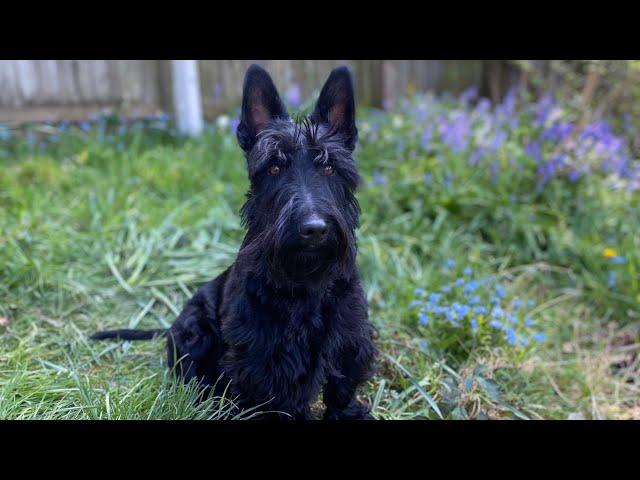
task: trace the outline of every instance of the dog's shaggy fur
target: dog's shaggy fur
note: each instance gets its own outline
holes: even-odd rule
[[[241,213],[247,232],[235,262],[214,280],[205,285],[189,300],[169,331],[120,331],[99,332],[94,338],[150,338],[157,334],[167,334],[168,363],[187,381],[195,377],[209,389],[214,386],[218,394],[228,385],[242,408],[261,405],[285,418],[306,419],[310,417],[310,406],[322,388],[326,419],[371,419],[367,407],[356,400],[356,388],[372,374],[376,352],[373,342],[373,329],[368,320],[366,300],[355,265],[359,207],[354,195],[359,179],[352,153],[357,137],[352,81],[347,68],[334,69],[323,88],[311,117],[300,122],[291,121],[267,72],[253,64],[245,76],[241,118],[236,135],[246,157],[251,187]]]

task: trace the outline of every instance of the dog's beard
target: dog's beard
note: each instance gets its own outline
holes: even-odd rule
[[[310,248],[303,245],[294,239],[287,242],[274,245],[272,267],[280,271],[288,279],[298,284],[313,283],[320,281],[331,273],[341,261],[340,248],[336,240],[327,241],[321,245],[314,248]]]

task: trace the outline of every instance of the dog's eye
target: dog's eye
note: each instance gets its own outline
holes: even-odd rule
[[[325,176],[329,176],[333,174],[334,172],[334,167],[331,165],[323,165],[321,170],[322,172]]]
[[[277,165],[271,165],[269,168],[269,173],[274,176],[275,176],[279,175],[281,170],[279,166]]]

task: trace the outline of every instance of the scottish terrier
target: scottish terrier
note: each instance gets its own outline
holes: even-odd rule
[[[234,263],[216,278],[198,289],[169,330],[115,330],[95,333],[93,339],[150,339],[159,334],[167,337],[168,364],[187,382],[194,378],[218,395],[227,384],[240,409],[262,405],[280,418],[311,419],[310,405],[323,389],[324,419],[370,419],[369,407],[355,399],[357,387],[372,376],[376,355],[373,327],[368,320],[367,303],[355,264],[357,250],[355,232],[358,224],[360,209],[354,194],[360,179],[352,154],[357,140],[354,93],[350,74],[346,66],[333,70],[324,85],[311,115],[299,121],[291,120],[269,74],[258,65],[252,65],[245,75],[240,122],[237,128],[237,138],[246,158],[250,188],[240,214],[247,231]]]

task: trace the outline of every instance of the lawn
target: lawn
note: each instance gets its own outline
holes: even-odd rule
[[[358,261],[381,354],[376,376],[362,390],[378,419],[550,419],[583,418],[640,419],[640,200],[640,174],[629,139],[633,132],[621,119],[601,120],[583,124],[570,108],[545,97],[533,102],[512,93],[495,108],[469,91],[458,98],[423,95],[404,100],[389,111],[359,111],[360,144],[355,154],[364,180],[357,196],[362,208]],[[247,187],[245,164],[233,133],[233,112],[212,121],[199,139],[181,139],[165,117],[127,122],[113,115],[78,124],[34,125],[11,129],[0,125],[0,419],[143,419],[232,418],[229,397],[197,403],[195,385],[183,386],[166,373],[163,341],[95,343],[87,339],[95,330],[118,327],[166,328],[196,288],[232,263],[243,235],[238,215]]]

